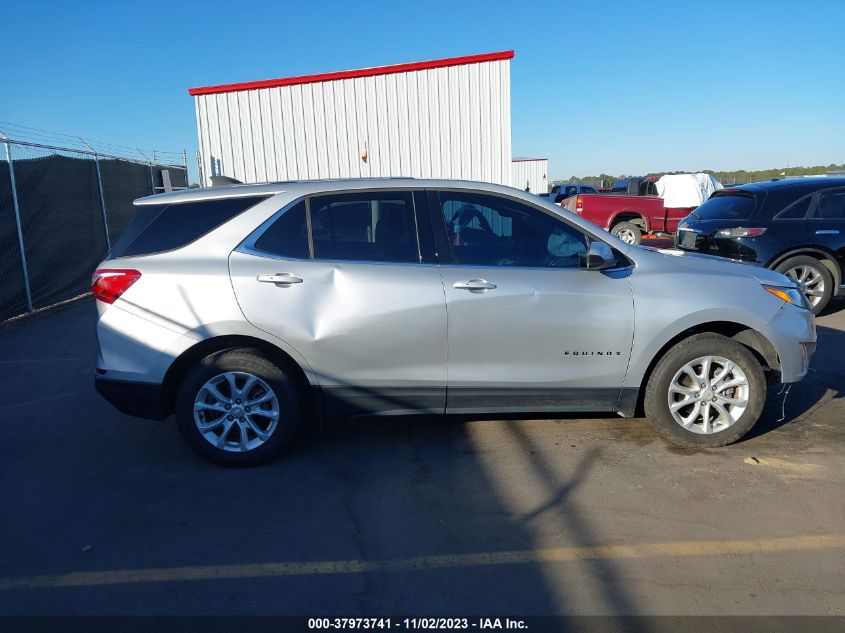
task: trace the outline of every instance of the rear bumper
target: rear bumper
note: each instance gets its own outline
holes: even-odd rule
[[[121,412],[131,416],[156,420],[162,420],[170,414],[164,406],[163,391],[161,384],[116,380],[100,377],[95,377],[95,388],[100,395]]]

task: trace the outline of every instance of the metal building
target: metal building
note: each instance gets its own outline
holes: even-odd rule
[[[512,175],[510,186],[537,194],[548,193],[548,158],[514,158],[511,165]]]
[[[356,70],[189,89],[195,101],[199,138],[202,185],[208,186],[212,175],[228,176],[244,182],[305,179],[401,176],[470,179],[511,185],[510,61],[513,51],[477,55]]]

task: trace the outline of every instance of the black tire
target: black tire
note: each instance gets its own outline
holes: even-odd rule
[[[646,416],[659,434],[673,443],[683,447],[700,448],[721,447],[735,442],[748,433],[760,417],[766,398],[766,379],[760,363],[753,353],[740,343],[715,333],[706,333],[691,336],[669,349],[656,365],[647,383],[644,404]],[[669,405],[669,386],[676,374],[688,363],[704,356],[717,356],[733,362],[741,369],[748,381],[748,403],[738,419],[725,429],[709,434],[696,433],[685,428],[673,418]]]
[[[191,370],[181,384],[177,395],[175,409],[178,428],[182,436],[191,449],[201,457],[221,466],[241,467],[261,464],[276,458],[294,436],[300,423],[301,399],[299,389],[285,370],[263,357],[257,349],[239,349],[221,352],[206,357]],[[195,401],[204,384],[216,376],[227,372],[239,372],[253,375],[269,386],[275,396],[279,411],[278,420],[268,439],[253,449],[236,452],[214,446],[200,431],[195,421],[194,410]],[[240,428],[236,421],[227,437],[233,440],[240,435]],[[270,419],[259,416],[257,420],[263,420],[269,430]],[[257,437],[252,430],[248,432],[253,440]]]
[[[642,235],[640,227],[632,223],[623,221],[618,223],[611,228],[611,234],[627,243],[640,244]],[[629,235],[633,240],[632,243],[620,236],[620,233],[627,236]]]
[[[812,305],[812,300],[817,297],[804,293],[810,303],[814,314],[818,314],[824,310],[833,295],[833,276],[828,268],[819,260],[812,256],[799,256],[791,257],[780,264],[774,270],[786,274],[790,271],[800,267],[808,267],[817,272],[822,278],[824,289],[816,305]]]

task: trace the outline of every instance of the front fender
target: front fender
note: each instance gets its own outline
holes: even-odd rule
[[[714,326],[714,330],[718,330],[720,326],[724,327],[737,326],[753,330],[763,335],[777,349],[776,345],[766,335],[766,320],[757,318],[753,313],[743,313],[739,311],[714,308],[702,310],[686,315],[663,328],[655,328],[652,323],[644,325],[641,321],[636,328],[630,363],[623,387],[628,388],[639,388],[650,367],[668,344],[687,331],[702,331],[709,325]]]
[[[631,277],[635,309],[634,320],[635,330],[631,356],[624,387],[639,388],[652,363],[666,345],[688,330],[701,330],[712,323],[714,331],[749,328],[760,333],[781,353],[772,332],[778,328],[770,323],[784,306],[783,301],[764,291],[759,281],[745,274],[727,275],[714,270],[683,269],[683,274],[679,274],[679,268],[652,267],[652,262],[667,262],[669,258],[657,254],[637,252],[637,259],[641,264]]]

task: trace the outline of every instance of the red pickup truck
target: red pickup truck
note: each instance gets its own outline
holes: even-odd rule
[[[610,193],[603,194],[583,194],[572,197],[563,202],[562,206],[601,227],[628,243],[639,244],[643,234],[670,234],[676,231],[679,221],[688,215],[697,207],[674,208],[665,208],[663,198],[653,195],[625,195]]]
[[[643,234],[664,235],[676,232],[679,221],[707,200],[711,194],[723,187],[710,173],[692,174],[668,174],[661,177],[632,178],[614,185],[612,192],[601,194],[581,194],[568,199],[562,205],[615,235],[627,243],[638,244]]]

